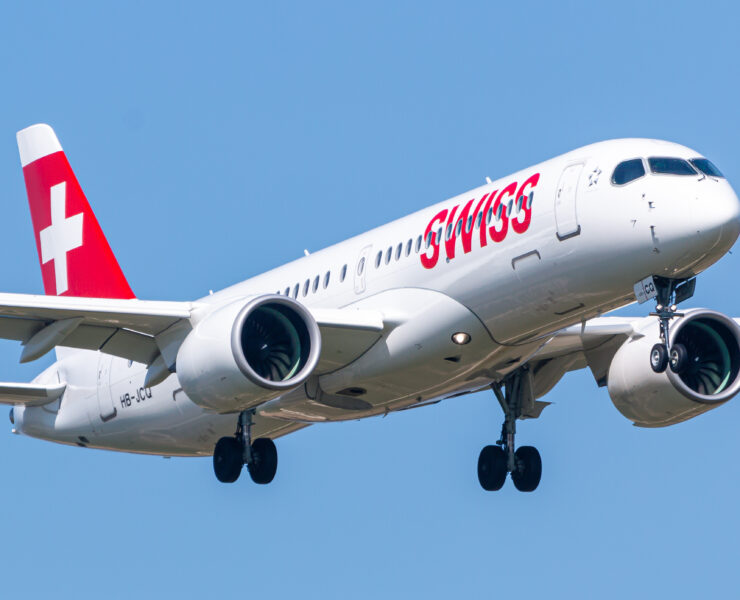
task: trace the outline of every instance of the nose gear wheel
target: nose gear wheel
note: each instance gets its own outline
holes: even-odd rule
[[[694,290],[695,280],[685,281],[652,276],[656,290],[656,311],[649,314],[658,317],[660,330],[660,342],[652,347],[650,355],[650,364],[653,371],[657,373],[663,373],[669,365],[672,371],[679,374],[687,367],[687,349],[681,344],[676,344],[671,348],[669,329],[670,322],[673,318],[684,316],[677,312],[677,304],[691,296]]]

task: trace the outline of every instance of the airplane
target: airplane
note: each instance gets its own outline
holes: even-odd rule
[[[727,253],[740,234],[740,204],[733,189],[714,164],[698,152],[676,143],[649,139],[618,139],[591,144],[483,185],[362,234],[196,300],[185,302],[139,300],[133,293],[51,127],[38,123],[16,134],[46,295],[0,293],[0,338],[21,341],[20,362],[32,361],[55,349],[58,360],[29,383],[0,383],[0,402],[11,405],[12,432],[68,445],[164,456],[212,456],[216,479],[232,484],[245,467],[255,484],[269,484],[277,473],[276,439],[317,423],[361,419],[419,407],[489,389],[504,412],[500,438],[482,449],[478,461],[478,481],[486,492],[502,489],[508,474],[519,491],[533,492],[540,483],[543,462],[535,446],[516,446],[517,421],[540,417],[548,402],[542,399],[568,371],[588,368],[621,413],[638,427],[663,427],[691,419],[728,401],[740,391],[740,327],[735,319],[710,309],[678,309],[694,292],[697,276]],[[655,302],[655,311],[637,319],[603,315],[625,304]]]

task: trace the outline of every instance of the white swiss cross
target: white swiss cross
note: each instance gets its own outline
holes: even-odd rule
[[[51,225],[40,232],[40,240],[42,259],[42,264],[54,260],[56,287],[56,294],[59,295],[68,290],[67,261],[67,252],[82,246],[83,214],[82,212],[65,219],[66,203],[66,181],[51,187],[50,193],[51,199]]]

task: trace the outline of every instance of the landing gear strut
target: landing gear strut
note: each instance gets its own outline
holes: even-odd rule
[[[277,468],[277,452],[274,442],[268,438],[259,438],[252,442],[251,431],[253,424],[254,409],[240,412],[237,429],[234,437],[223,437],[216,444],[213,457],[214,472],[218,480],[225,483],[231,483],[236,481],[241,473],[242,468],[245,463],[254,483],[265,484],[272,482]]]
[[[656,288],[656,310],[650,315],[659,317],[660,335],[661,341],[652,347],[650,355],[650,364],[653,371],[657,373],[663,373],[669,365],[673,372],[679,373],[685,368],[687,360],[687,351],[684,345],[680,343],[670,345],[669,326],[671,318],[684,316],[676,311],[678,303],[692,296],[695,286],[695,279],[687,281],[670,279],[654,276],[653,280]]]
[[[516,420],[522,417],[522,405],[531,390],[525,390],[525,378],[528,374],[525,367],[516,371],[505,378],[503,382],[503,392],[501,382],[492,383],[491,387],[504,412],[504,421],[500,438],[495,444],[484,447],[480,454],[478,462],[478,475],[481,486],[487,491],[497,491],[503,486],[507,473],[511,473],[512,482],[519,491],[530,492],[537,488],[541,477],[542,465],[539,453],[533,446],[523,446],[515,450]]]

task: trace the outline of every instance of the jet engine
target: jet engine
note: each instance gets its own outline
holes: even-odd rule
[[[321,350],[321,337],[317,323],[309,311],[295,300],[280,295],[265,295],[246,300],[242,299],[213,311],[201,320],[188,335],[178,350],[176,368],[180,384],[190,399],[201,406],[219,412],[235,412],[251,408],[280,395],[302,384],[315,368]]]
[[[672,320],[670,330],[671,344],[683,344],[687,351],[688,359],[679,375],[668,368],[664,373],[656,374],[651,368],[649,360],[651,347],[659,341],[659,327],[656,319],[650,319],[647,325],[619,348],[612,360],[608,375],[608,390],[615,407],[636,425],[644,427],[662,427],[690,419],[731,399],[740,389],[740,327],[730,318],[720,313],[703,309],[686,311],[685,316]]]

